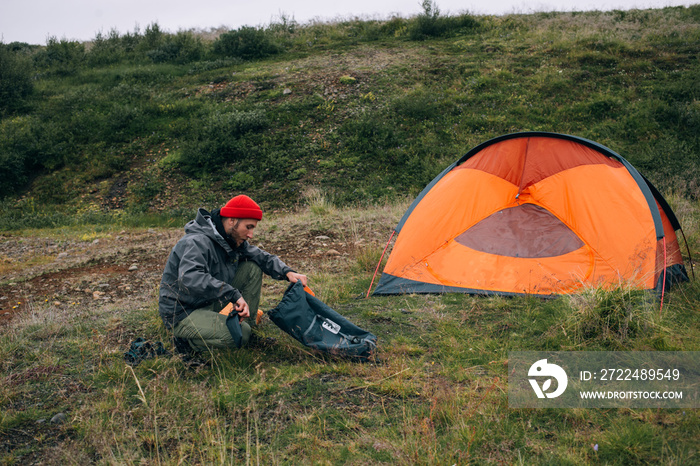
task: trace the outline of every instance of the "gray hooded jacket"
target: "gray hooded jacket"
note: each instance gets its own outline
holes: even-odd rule
[[[240,292],[231,286],[239,261],[247,260],[256,263],[264,273],[278,280],[286,279],[286,274],[293,270],[277,257],[245,242],[234,250],[219,233],[211,219],[211,215],[205,209],[199,209],[196,218],[185,225],[185,234],[173,248],[165,266],[160,286],[159,299],[159,313],[166,327],[172,328],[194,310],[218,302],[222,308],[229,302],[236,302],[241,296]]]

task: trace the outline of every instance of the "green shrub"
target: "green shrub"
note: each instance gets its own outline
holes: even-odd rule
[[[443,31],[440,30],[440,12],[436,2],[430,0],[423,0],[421,6],[423,9],[423,13],[417,16],[409,29],[409,37],[413,40],[422,40],[431,37],[436,37],[442,34]]]
[[[479,23],[473,16],[464,14],[455,17],[445,16],[441,16],[437,3],[432,0],[423,0],[421,4],[423,12],[411,21],[408,30],[409,39],[414,40],[423,40],[434,37],[442,37],[457,31],[475,29],[478,27]]]
[[[0,199],[1,199],[16,193],[26,182],[28,177],[28,173],[25,166],[25,158],[24,154],[12,151],[3,151],[0,151]]]
[[[217,112],[210,116],[203,127],[198,131],[194,131],[193,134],[199,134],[198,139],[184,142],[179,162],[184,172],[191,174],[205,173],[221,169],[223,165],[242,160],[250,155],[255,149],[246,143],[243,137],[249,133],[258,133],[270,125],[263,111],[258,110],[248,111]]]
[[[263,58],[281,52],[281,48],[272,42],[270,36],[265,30],[246,26],[223,34],[213,43],[214,53],[220,56],[240,58],[246,60],[251,60]]]
[[[98,66],[122,62],[126,60],[142,61],[143,49],[142,45],[145,41],[145,37],[140,34],[138,29],[133,33],[128,33],[121,35],[114,29],[106,36],[99,32],[93,40],[87,52],[86,57],[89,64]]]
[[[245,172],[235,172],[229,179],[229,180],[223,183],[223,188],[229,191],[246,191],[250,189],[255,186],[255,178],[251,175]]]
[[[86,55],[87,61],[92,65],[104,65],[121,62],[126,56],[126,52],[123,46],[119,33],[115,30],[111,30],[106,38],[100,31],[93,40],[90,48]]]
[[[347,37],[353,39],[353,43],[356,43],[360,41],[369,42],[378,40],[383,34],[382,24],[376,21],[361,20],[356,18],[346,24],[347,30]]]
[[[45,169],[52,170],[59,168],[64,164],[64,160],[68,153],[72,152],[70,141],[60,125],[50,120],[43,121],[35,117],[18,117],[11,119],[5,119],[0,126],[0,171],[2,175],[2,186],[0,195],[4,196],[15,192],[25,184],[32,172],[41,171]]]
[[[143,109],[138,105],[127,105],[115,103],[104,119],[103,132],[101,136],[102,140],[110,142],[128,142],[136,138],[142,133],[147,122]]]
[[[162,31],[158,25],[154,23],[148,26],[142,36],[137,29],[134,33],[128,33],[121,35],[114,29],[106,36],[98,32],[86,55],[89,65],[98,66],[125,62],[140,63],[150,62],[157,63],[173,63],[182,64],[199,60],[206,54],[206,48],[200,37],[189,31],[181,31],[175,34],[169,34]]]
[[[150,100],[150,93],[148,87],[140,83],[121,82],[110,91],[109,95],[113,101],[117,101],[142,102]]]
[[[183,64],[193,62],[198,60],[205,54],[205,49],[201,39],[195,36],[190,32],[185,32],[181,31],[174,35],[167,35],[158,47],[149,51],[146,55],[155,63],[162,63],[167,62]]]
[[[19,42],[16,41],[5,44],[5,48],[10,51],[14,53],[20,54],[24,56],[29,56],[33,53],[40,49],[40,46],[36,45],[29,44],[25,42]]]
[[[23,106],[25,101],[31,94],[33,90],[31,65],[28,59],[23,56],[13,52],[5,44],[0,43],[0,117],[7,113],[14,112]]]
[[[132,212],[145,212],[150,207],[155,196],[161,193],[166,185],[156,171],[151,170],[145,172],[140,175],[139,179],[129,183],[128,190],[130,194],[130,201],[129,210]]]
[[[153,23],[147,26],[143,36],[143,40],[139,44],[137,48],[141,53],[147,53],[148,51],[156,49],[162,45],[165,40],[166,34],[162,31],[157,23]]]
[[[191,32],[187,31],[181,31],[175,34],[168,34],[162,31],[156,23],[147,27],[143,35],[137,30],[133,33],[127,33],[121,36],[117,30],[112,30],[105,36],[100,32],[93,40],[86,55],[89,65],[99,66],[125,62],[140,63],[150,62],[157,63],[175,63],[179,64],[188,63],[201,59],[206,54],[206,47],[200,38]]]
[[[405,32],[407,27],[407,20],[398,16],[393,16],[392,18],[382,24],[380,28],[381,34],[389,37],[398,36]]]
[[[58,40],[54,37],[50,37],[45,48],[34,56],[35,63],[38,67],[50,69],[58,75],[66,76],[75,74],[84,62],[86,57],[85,48],[84,44],[74,41],[69,41],[64,39]]]

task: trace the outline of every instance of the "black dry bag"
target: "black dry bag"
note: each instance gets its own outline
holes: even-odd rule
[[[377,341],[377,336],[356,326],[317,298],[306,292],[301,282],[296,282],[288,287],[280,303],[273,309],[267,312],[270,319],[281,329],[306,346],[329,354],[356,359],[369,359],[375,352]]]

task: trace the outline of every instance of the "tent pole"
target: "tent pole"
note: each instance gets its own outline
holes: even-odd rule
[[[378,263],[371,281],[369,288],[367,292],[366,298],[369,298],[370,292],[372,288],[375,279],[382,262],[384,256],[388,247],[396,232],[395,228],[386,244]]]
[[[660,312],[659,317],[661,317],[662,313],[664,297],[666,279],[667,263],[666,265],[667,260],[666,237],[664,235],[663,242],[664,255],[663,272],[663,277],[661,294],[660,307]]]

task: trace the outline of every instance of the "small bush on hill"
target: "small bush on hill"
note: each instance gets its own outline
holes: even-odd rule
[[[424,11],[411,21],[408,31],[409,40],[424,40],[429,38],[446,36],[459,30],[470,29],[476,28],[479,24],[477,20],[470,15],[450,16],[441,16],[437,3],[431,0],[425,0],[420,4]]]
[[[243,137],[250,133],[256,133],[266,128],[269,124],[264,112],[257,110],[251,111],[216,112],[209,118],[201,129],[192,134],[200,134],[197,139],[185,142],[183,145],[179,163],[185,173],[192,174],[208,173],[221,169],[224,165],[239,161],[250,155],[253,148],[247,144]]]
[[[18,117],[4,120],[0,126],[0,197],[9,195],[24,187],[31,173],[45,169],[55,169],[62,166],[64,158],[69,151],[69,145],[64,136],[61,128],[56,124],[49,121],[43,122],[34,117]]]
[[[280,47],[273,43],[270,37],[265,30],[246,26],[236,30],[223,34],[214,42],[213,47],[214,53],[220,56],[240,58],[246,60],[252,60],[262,58],[279,53],[281,51]]]
[[[166,36],[164,41],[157,48],[150,50],[147,54],[150,59],[155,63],[171,62],[172,63],[188,63],[196,61],[202,58],[205,53],[205,48],[200,38],[196,37],[191,32],[181,32],[174,35],[170,35]]]
[[[27,180],[27,172],[25,168],[25,159],[23,154],[13,151],[0,151],[0,199],[4,198],[13,194],[20,189]]]
[[[146,52],[150,50],[154,50],[163,44],[167,35],[162,31],[157,23],[153,23],[147,26],[143,36],[143,40],[139,44],[137,48],[140,52]]]
[[[33,91],[31,64],[27,58],[10,50],[11,49],[0,42],[0,118],[3,114],[14,112],[24,104],[25,100]]]
[[[60,76],[65,76],[74,75],[85,61],[86,55],[84,44],[74,41],[70,41],[63,39],[59,40],[54,37],[49,37],[46,47],[33,56],[37,67],[45,69],[50,68],[53,73]]]
[[[115,103],[110,110],[104,117],[102,128],[103,134],[101,139],[111,142],[128,142],[133,140],[137,137],[147,122],[143,110],[139,105],[121,104]]]
[[[110,31],[105,37],[100,31],[92,42],[86,55],[88,63],[92,66],[99,66],[125,62],[140,63],[148,62],[159,63],[175,63],[180,64],[193,62],[201,59],[206,53],[206,48],[200,37],[188,31],[181,31],[175,34],[165,34],[156,23],[148,26],[143,35],[138,31],[121,35],[115,30]]]
[[[106,37],[99,31],[92,43],[92,45],[86,55],[89,64],[94,65],[104,65],[116,63],[123,61],[127,55],[122,39],[116,30],[111,30]]]

